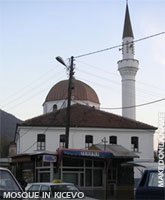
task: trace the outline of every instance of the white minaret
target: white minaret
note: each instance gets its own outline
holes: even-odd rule
[[[122,53],[122,60],[118,61],[118,69],[120,73],[122,80],[122,116],[125,117],[130,118],[135,120],[136,118],[136,109],[135,104],[136,106],[135,89],[135,77],[138,70],[138,64],[139,64],[138,60],[134,59],[134,38],[131,23],[129,14],[128,3],[126,6],[125,18],[123,34]]]

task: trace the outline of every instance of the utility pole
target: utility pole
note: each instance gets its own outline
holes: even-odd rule
[[[69,74],[68,87],[68,91],[67,106],[66,121],[66,127],[65,136],[66,134],[65,148],[69,148],[69,139],[70,123],[70,110],[71,104],[72,88],[72,81],[74,73],[74,65],[73,60],[74,62],[74,58],[73,55],[70,59]]]
[[[72,81],[74,73],[74,58],[72,55],[70,59],[70,64],[68,67],[61,57],[57,56],[59,57],[55,57],[57,58],[55,59],[67,68],[69,72],[68,87],[67,105],[66,118],[66,122],[65,137],[65,148],[69,148],[69,139],[70,123],[70,110],[71,104],[72,88]]]

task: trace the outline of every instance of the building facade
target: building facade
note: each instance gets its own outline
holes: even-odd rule
[[[118,69],[122,78],[122,103],[123,111],[121,116],[100,110],[100,104],[99,99],[95,91],[87,84],[79,80],[73,79],[70,114],[69,148],[65,150],[66,134],[66,124],[68,80],[61,81],[53,86],[49,92],[43,104],[43,115],[38,116],[27,120],[17,126],[15,135],[16,151],[16,155],[12,157],[12,162],[17,176],[22,177],[29,182],[40,181],[51,181],[55,179],[59,179],[63,181],[73,182],[88,193],[88,190],[94,194],[98,192],[104,197],[111,196],[120,197],[126,194],[131,198],[133,193],[133,168],[123,168],[122,165],[129,161],[137,160],[142,161],[153,162],[154,158],[153,141],[153,137],[156,127],[135,120],[136,115],[135,86],[135,76],[138,69],[138,62],[134,57],[134,51],[133,34],[129,15],[128,4],[126,8],[125,22],[123,34],[123,49],[122,47],[123,58],[118,63]],[[142,175],[135,171],[134,177],[137,178]]]

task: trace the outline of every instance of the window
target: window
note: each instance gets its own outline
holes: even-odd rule
[[[109,139],[109,144],[117,144],[117,136],[110,136]]]
[[[36,191],[34,192],[39,191],[40,185],[39,184],[37,185],[33,185],[27,190],[30,191]]]
[[[12,175],[9,171],[2,169],[0,169],[0,200],[1,198],[1,194],[3,198],[3,194],[4,190],[6,192],[10,191],[9,192],[13,191],[14,192],[21,192],[20,188]]]
[[[50,189],[48,185],[41,185],[41,187],[40,191],[43,192],[50,192]]]
[[[148,186],[151,187],[158,187],[158,181],[159,177],[158,172],[150,172],[149,175]],[[164,176],[164,182],[165,180],[165,173],[164,171],[164,175],[162,174],[163,175],[162,179],[163,179]]]
[[[53,106],[53,112],[57,111],[57,105],[55,103]]]
[[[102,173],[103,173],[102,169],[95,169],[93,172],[93,182],[94,186],[98,187],[96,186],[102,186],[103,184],[103,179],[102,181],[103,176]]]
[[[133,151],[138,152],[139,151],[138,138],[139,137],[131,137],[131,147]]]
[[[63,148],[65,147],[66,135],[65,134],[61,134],[60,137],[60,145],[59,146]]]
[[[88,147],[92,146],[93,142],[93,136],[91,135],[86,135],[85,138],[85,148],[90,148]]]
[[[45,145],[46,147],[45,142],[45,134],[38,134],[37,137],[37,150],[45,150]]]

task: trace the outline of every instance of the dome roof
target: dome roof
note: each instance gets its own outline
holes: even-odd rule
[[[93,102],[99,104],[100,104],[99,101],[98,97],[96,93],[90,86],[83,82],[74,78],[72,82],[73,86],[72,93],[72,98],[74,98],[74,100],[87,101]],[[51,101],[62,100],[67,98],[68,90],[68,80],[63,80],[54,85],[50,90],[45,100],[45,102]]]

